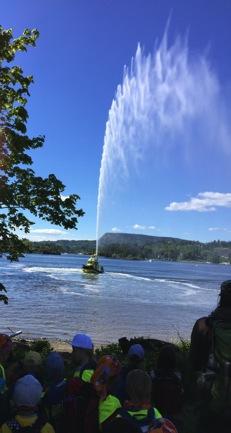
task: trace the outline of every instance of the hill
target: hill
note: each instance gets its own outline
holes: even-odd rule
[[[100,238],[99,245],[99,254],[103,256],[115,258],[138,259],[144,259],[175,260],[206,261],[215,263],[226,262],[231,263],[231,242],[217,241],[206,243],[170,237],[151,236],[139,234],[117,233],[106,233]],[[27,243],[29,252],[49,254],[56,254],[69,253],[76,254],[81,253],[86,255],[95,253],[96,243],[94,240],[59,240],[57,241],[48,241],[34,242],[24,241]]]
[[[99,250],[101,255],[108,257],[119,257],[123,258],[144,259],[178,260],[183,260],[210,261],[215,263],[219,263],[223,261],[230,262],[231,258],[231,242],[217,241],[206,243],[170,237],[149,236],[147,235],[122,233],[106,233],[101,238],[99,242]]]
[[[140,247],[142,247],[145,245],[149,244],[151,245],[159,243],[165,243],[178,242],[183,244],[186,243],[197,243],[194,241],[190,241],[177,238],[169,237],[163,237],[147,235],[140,234],[122,233],[106,233],[100,238],[99,245],[103,247],[103,246],[108,245],[114,243],[119,245],[123,244],[130,245],[136,245]]]

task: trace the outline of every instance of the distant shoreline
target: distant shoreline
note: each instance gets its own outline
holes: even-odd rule
[[[56,338],[36,337],[24,338],[20,335],[14,339],[15,342],[22,343],[31,344],[35,342],[49,342],[50,346],[51,346],[52,350],[59,352],[64,352],[71,353],[72,351],[71,338],[69,341]],[[132,338],[139,339],[160,341],[167,344],[178,344],[182,341],[190,341],[186,338],[181,339],[178,334],[178,337],[173,339],[171,338],[167,338],[167,336],[163,339],[157,336],[149,336],[127,337],[123,336],[123,338],[127,338],[129,340]],[[102,347],[105,347],[112,344],[118,344],[119,339],[117,339],[112,341],[100,342],[96,340],[93,341],[94,349],[98,349]]]
[[[164,262],[169,263],[167,262],[195,264],[196,263],[200,264],[225,265],[231,265],[231,263],[229,262],[223,262],[215,263],[211,261],[199,260],[200,259],[190,260],[173,260],[161,258],[157,259],[156,258],[150,259],[145,258],[127,257],[110,257],[102,255],[98,255],[101,259],[120,260],[135,261],[156,262]],[[74,253],[66,252],[62,253],[33,252],[29,252],[24,255],[33,255],[31,254],[39,255],[49,255],[47,256],[53,255],[58,256],[73,255],[85,257],[92,255],[93,254],[87,253]]]
[[[67,353],[72,353],[72,350],[71,339],[70,342],[58,339],[47,338],[43,337],[39,338],[23,338],[18,337],[14,339],[15,344],[16,343],[23,344],[23,343],[31,345],[32,344],[36,342],[48,342],[50,345],[52,350],[56,352]],[[167,338],[163,340],[158,338],[150,337],[144,337],[140,336],[142,337],[134,337],[135,339],[147,341],[158,341],[162,343],[163,344],[168,344],[168,343],[177,345],[181,343],[183,341],[188,344],[189,340],[185,339],[181,340],[180,338],[172,340],[168,340]],[[94,351],[95,349],[99,349],[102,347],[106,347],[112,344],[119,344],[118,338],[116,341],[110,341],[103,343],[95,342],[94,340]],[[128,337],[129,342],[131,337]]]
[[[231,260],[231,241],[214,240],[209,242],[203,242],[177,238],[125,233],[105,233],[99,240],[99,256],[110,258],[114,258],[128,260],[159,260],[166,261],[210,263],[216,264],[220,263],[225,264],[230,264]],[[27,249],[28,253],[53,254],[57,255],[66,254],[82,254],[91,255],[95,253],[96,249],[96,240],[67,240],[45,241],[33,241],[25,240],[25,245]]]

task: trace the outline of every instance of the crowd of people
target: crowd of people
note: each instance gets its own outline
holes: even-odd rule
[[[152,433],[181,433],[183,408],[185,403],[184,380],[177,364],[176,347],[172,344],[163,344],[153,369],[147,369],[145,365],[145,349],[140,343],[131,344],[126,354],[125,362],[121,363],[114,354],[106,354],[97,359],[91,337],[85,334],[79,333],[73,337],[71,361],[67,364],[60,353],[52,351],[43,359],[37,351],[27,350],[20,361],[14,359],[12,339],[4,334],[0,334],[0,433],[14,433],[18,432],[31,433]],[[220,410],[221,406],[225,407],[224,418],[230,421],[231,397],[231,280],[222,282],[218,306],[210,316],[198,319],[193,328],[188,362],[195,374],[195,386],[199,392],[203,389],[203,396],[207,395],[212,403]]]

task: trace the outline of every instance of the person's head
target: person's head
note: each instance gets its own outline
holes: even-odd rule
[[[140,432],[140,428],[136,426],[132,423],[126,419],[121,417],[119,418],[115,418],[110,421],[111,422],[106,423],[102,430],[103,432],[104,433],[138,433]]]
[[[220,289],[218,306],[220,307],[231,308],[231,280],[227,280],[223,282],[222,283]]]
[[[137,404],[149,403],[151,399],[152,382],[150,376],[144,371],[140,369],[136,369],[131,371],[130,371],[127,376],[126,383],[126,390],[132,403]]]
[[[38,352],[34,351],[27,351],[25,355],[23,361],[22,361],[24,369],[27,374],[32,374],[36,376],[36,375],[40,373],[42,365],[42,360],[41,356]]]
[[[87,362],[92,358],[93,354],[93,343],[91,339],[88,335],[84,334],[77,334],[73,337],[72,344],[72,350],[73,348],[72,357],[73,361],[75,365],[81,365]]]
[[[121,370],[121,365],[117,358],[113,356],[109,355],[103,355],[99,360],[95,371],[92,377],[91,381],[97,393],[102,399],[106,397],[106,395],[110,393],[110,390],[118,376]]]
[[[128,353],[127,355],[129,364],[135,368],[142,368],[144,363],[144,350],[141,344],[134,344],[132,345],[131,345],[128,351]]]
[[[41,398],[42,394],[42,387],[39,381],[32,375],[25,375],[17,381],[14,387],[13,398],[14,405],[16,406],[17,411],[30,412],[35,411]]]
[[[165,345],[164,345],[160,351],[159,356],[157,362],[157,367],[158,369],[169,370],[175,370],[176,368],[176,358],[175,347],[174,349],[173,345],[167,344]]]
[[[0,363],[5,363],[9,358],[12,352],[13,345],[11,340],[10,337],[4,334],[0,334]]]
[[[45,363],[45,374],[48,381],[48,382],[53,383],[57,383],[63,379],[64,377],[64,362],[62,357],[59,353],[55,352],[51,352],[48,356]]]

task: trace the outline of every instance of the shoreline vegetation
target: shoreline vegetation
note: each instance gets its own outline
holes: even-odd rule
[[[106,354],[115,354],[122,361],[131,344],[137,343],[142,344],[146,355],[145,357],[147,366],[151,366],[155,361],[161,349],[165,345],[173,345],[177,351],[179,357],[184,357],[189,355],[190,341],[183,339],[179,336],[179,340],[171,341],[164,340],[148,337],[144,337],[139,337],[128,338],[126,337],[119,338],[117,342],[113,342],[102,344],[94,342],[94,350],[97,357]],[[68,357],[72,350],[71,342],[57,339],[41,338],[23,338],[22,336],[14,338],[14,346],[16,351],[34,350],[38,352],[43,356],[46,356],[48,352],[55,351],[64,354]]]
[[[171,342],[154,338],[142,337],[135,337],[131,338],[123,337],[117,340],[118,341],[105,344],[98,344],[94,340],[94,351],[96,359],[98,359],[104,355],[111,355],[116,356],[123,364],[126,360],[126,355],[131,344],[140,343],[144,349],[145,353],[145,370],[150,371],[156,367],[156,363],[162,346],[171,345],[175,348],[178,366],[183,375],[188,371],[188,362],[190,346],[190,341],[182,339],[179,335],[179,341]],[[27,351],[32,350],[38,352],[44,360],[51,351],[57,352],[61,354],[66,362],[70,362],[72,350],[71,342],[63,341],[57,339],[39,338],[24,339],[21,337],[16,337],[14,340],[14,359],[20,361],[24,356]]]
[[[14,342],[19,345],[23,344],[34,347],[35,344],[39,348],[50,347],[50,350],[55,351],[62,353],[71,353],[72,351],[71,340],[65,340],[57,338],[37,337],[29,337],[25,336],[25,338],[21,336],[14,338]],[[158,346],[158,348],[165,344],[173,345],[176,347],[184,345],[189,347],[189,340],[181,338],[178,334],[178,338],[173,339],[169,340],[162,340],[157,338],[149,337],[135,337],[127,339],[127,337],[121,337],[129,341],[142,341],[146,345],[152,347]],[[118,341],[108,341],[104,343],[98,341],[94,341],[94,346],[95,350],[104,350],[109,347],[119,347],[120,338]]]
[[[99,239],[99,255],[108,258],[136,260],[147,260],[152,261],[156,260],[190,262],[194,261],[198,262],[220,264],[218,263],[231,264],[231,241],[225,241],[215,240],[211,242],[203,243],[198,241],[194,241],[168,237],[163,237],[122,233],[106,233]],[[59,255],[64,254],[70,254],[91,255],[95,253],[96,243],[94,240],[69,240],[47,241],[34,242],[24,239],[24,242],[28,253],[51,254]]]

